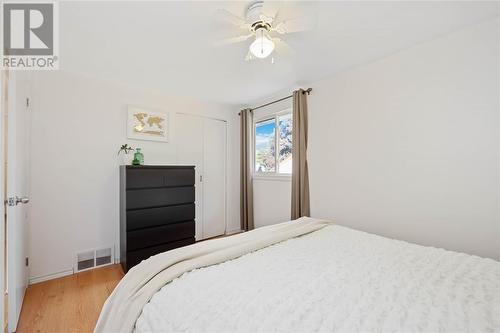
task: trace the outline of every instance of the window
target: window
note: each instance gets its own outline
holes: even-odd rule
[[[276,128],[275,119],[261,121],[256,123],[255,128],[255,171],[260,173],[267,172],[275,172],[276,166],[276,159],[275,144],[276,140],[275,136]]]
[[[271,118],[260,120],[255,123],[255,135],[254,139],[255,147],[255,172],[258,174],[291,174],[292,170],[292,116],[290,112],[280,113]]]

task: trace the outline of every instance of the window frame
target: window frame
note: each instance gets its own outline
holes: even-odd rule
[[[253,165],[252,170],[253,170],[252,174],[254,179],[277,180],[281,180],[286,181],[291,180],[292,174],[290,173],[279,173],[279,139],[280,141],[279,132],[279,117],[281,116],[290,114],[293,122],[293,117],[292,108],[287,109],[283,110],[269,114],[266,114],[258,117],[254,117],[253,122],[252,145],[252,163]],[[256,144],[255,146],[256,138],[256,128],[258,123],[270,120],[274,120],[275,126],[275,171],[271,172],[268,171],[264,172],[259,172],[255,170]],[[293,143],[293,137],[292,139],[292,145]]]

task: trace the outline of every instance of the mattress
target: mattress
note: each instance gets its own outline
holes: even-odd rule
[[[285,241],[219,264],[190,271],[168,283],[145,305],[135,327],[136,333],[157,332],[500,332],[500,263],[493,260],[394,240],[336,225],[332,225],[306,235]]]

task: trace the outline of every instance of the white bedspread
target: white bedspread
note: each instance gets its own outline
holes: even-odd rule
[[[136,333],[155,332],[383,332],[500,332],[500,263],[493,260],[393,240],[334,225],[304,236],[288,240],[220,264],[191,271],[174,280],[157,292],[145,307],[136,324]]]
[[[130,269],[115,288],[104,304],[94,330],[95,333],[133,332],[136,322],[144,307],[161,288],[182,275],[195,269],[223,263],[281,242],[316,231],[332,224],[333,222],[305,217],[293,221],[272,225],[229,237],[210,240],[165,252],[153,256]]]

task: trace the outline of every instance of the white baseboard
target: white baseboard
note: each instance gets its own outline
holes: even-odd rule
[[[231,235],[239,233],[244,232],[243,230],[239,229],[236,229],[232,230],[226,231],[225,235]]]
[[[29,285],[30,285],[46,281],[62,277],[74,274],[73,268],[69,270],[67,270],[51,274],[38,277],[33,277],[29,279]]]

